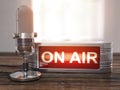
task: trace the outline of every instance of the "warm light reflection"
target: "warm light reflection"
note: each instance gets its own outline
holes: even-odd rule
[[[104,20],[104,0],[32,0],[34,17],[34,31],[38,33],[38,37],[36,41],[60,41],[69,40],[73,41],[80,40],[103,40],[104,36]]]

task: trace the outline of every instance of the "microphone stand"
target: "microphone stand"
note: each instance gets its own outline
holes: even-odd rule
[[[26,55],[23,55],[23,59],[24,59],[23,65],[24,77],[27,77],[28,75],[28,59]]]
[[[11,80],[18,81],[29,81],[38,80],[41,75],[42,74],[38,71],[30,70],[29,67],[29,63],[28,56],[32,54],[33,54],[34,48],[33,50],[34,46],[34,37],[37,35],[33,33],[21,33],[19,34],[15,34],[14,39],[18,40],[17,41],[17,50],[23,58],[23,70],[21,71],[19,71],[12,73],[9,75]]]

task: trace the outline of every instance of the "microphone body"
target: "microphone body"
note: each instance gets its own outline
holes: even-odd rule
[[[10,74],[10,78],[13,80],[18,81],[30,81],[39,79],[39,78],[41,74],[41,73],[37,71],[29,70],[29,61],[28,59],[29,55],[33,54],[34,50],[34,37],[37,35],[33,33],[33,15],[32,11],[29,7],[25,6],[20,6],[17,11],[17,30],[15,34],[14,35],[14,39],[16,39],[17,47],[16,45],[17,50],[23,58],[23,71],[13,72],[15,73]]]

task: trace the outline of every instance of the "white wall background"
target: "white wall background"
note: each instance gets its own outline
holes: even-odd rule
[[[0,52],[14,52],[15,50],[15,40],[13,39],[12,38],[13,33],[16,31],[16,10],[21,4],[25,4],[29,6],[31,5],[30,0],[0,0]],[[120,52],[120,29],[119,31],[120,27],[120,0],[105,0],[105,8],[106,6],[105,11],[105,35],[104,33],[105,41],[113,42],[112,43],[114,53],[115,52]]]
[[[105,2],[105,8],[106,6],[105,11],[105,33],[104,38],[105,36],[105,41],[107,41],[112,42],[113,50],[113,52],[120,52],[120,0],[105,0],[106,4]]]
[[[16,12],[17,8],[21,5],[26,5],[31,6],[30,4],[30,0],[0,0],[0,52],[14,52],[15,50],[15,40],[11,37],[13,37],[13,33],[15,33],[16,29]]]

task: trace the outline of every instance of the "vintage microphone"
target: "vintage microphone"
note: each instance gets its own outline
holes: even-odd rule
[[[29,7],[25,6],[20,6],[17,11],[17,16],[16,33],[14,35],[14,39],[16,39],[16,47],[17,53],[18,51],[23,58],[24,59],[23,64],[23,71],[20,71],[10,74],[10,76],[12,80],[21,81],[29,81],[39,79],[39,78],[41,74],[40,72],[36,71],[29,70],[28,66],[29,66],[28,56],[34,53],[34,39],[37,35],[37,34],[33,32],[33,13],[31,9]]]

